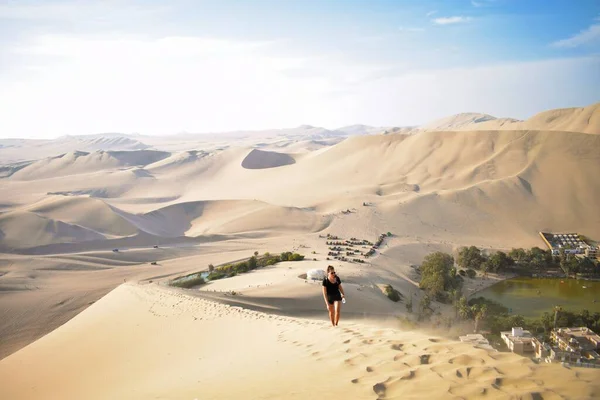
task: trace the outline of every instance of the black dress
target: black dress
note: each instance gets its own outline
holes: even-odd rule
[[[334,304],[335,301],[341,301],[342,299],[341,293],[339,289],[341,282],[340,278],[336,274],[336,282],[332,283],[326,276],[323,281],[323,285],[326,289],[327,296],[327,300],[329,304]]]

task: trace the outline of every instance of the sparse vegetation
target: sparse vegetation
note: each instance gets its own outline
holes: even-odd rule
[[[431,298],[430,296],[426,294],[427,295],[423,296],[419,304],[418,316],[418,320],[421,321],[425,320],[429,320],[433,314],[433,309],[431,306]]]
[[[304,256],[297,253],[285,252],[278,256],[274,256],[267,252],[263,256],[257,257],[257,252],[254,252],[254,255],[247,260],[218,267],[214,267],[211,263],[208,267],[208,274],[205,279],[201,276],[202,272],[193,274],[175,279],[170,282],[171,286],[183,287],[187,288],[205,283],[207,281],[212,281],[228,277],[232,277],[238,274],[243,273],[262,267],[273,265],[282,261],[300,261],[304,259]],[[195,284],[188,283],[189,281],[196,282]],[[189,285],[187,286],[180,286],[182,285]]]
[[[401,293],[388,284],[383,287],[384,294],[391,300],[395,302],[396,302],[400,301],[402,296]]]
[[[171,282],[171,286],[173,286],[183,288],[190,288],[195,286],[200,285],[205,283],[205,281],[201,276],[197,275],[187,279],[183,279],[175,280]]]

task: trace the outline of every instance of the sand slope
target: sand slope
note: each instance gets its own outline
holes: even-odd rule
[[[402,236],[418,232],[462,238],[464,243],[483,235],[499,240],[509,237],[527,243],[538,243],[538,231],[577,231],[592,237],[600,236],[600,220],[595,211],[595,199],[600,198],[600,186],[596,171],[600,161],[600,136],[580,132],[514,131],[425,132],[415,135],[375,135],[351,137],[333,146],[294,158],[286,154],[246,148],[233,148],[211,154],[202,152],[185,152],[165,157],[167,153],[129,152],[120,156],[129,163],[139,162],[146,167],[131,166],[79,174],[68,177],[47,179],[43,169],[37,174],[31,169],[26,176],[34,182],[2,180],[7,194],[19,192],[22,200],[29,191],[39,206],[24,206],[27,211],[65,223],[77,225],[111,237],[123,237],[142,232],[157,236],[173,237],[220,233],[231,234],[257,232],[269,235],[286,234],[292,231],[315,232],[340,222],[330,216],[351,208],[361,207],[361,218],[378,221],[374,229],[394,232]],[[39,190],[54,188],[56,193],[99,196],[110,206],[93,200],[62,200],[45,204]],[[18,239],[13,225],[4,225],[3,234]],[[78,170],[78,160],[73,160],[65,169]],[[72,239],[44,240],[40,244]],[[375,207],[362,208],[365,200]],[[84,189],[93,181],[97,188]],[[26,173],[30,165],[14,175]],[[218,203],[224,199],[240,201]],[[108,160],[118,159],[111,154]]]
[[[443,118],[419,127],[420,131],[466,130],[541,130],[562,131],[600,134],[600,102],[585,107],[557,109],[541,112],[524,121],[508,118],[496,118],[487,114],[465,113]]]
[[[568,370],[558,365],[537,365],[514,354],[493,353],[416,331],[408,332],[356,323],[346,323],[337,328],[329,327],[324,321],[275,316],[214,303],[157,287],[122,285],[78,316],[52,333],[0,362],[0,392],[4,398],[16,399],[37,397],[69,399],[84,398],[187,398],[220,399],[226,398],[303,399],[322,397],[364,399],[387,398],[418,399],[424,396],[439,398],[503,398],[523,396],[550,398],[557,396],[567,399],[591,398],[600,392],[596,370]],[[82,368],[82,360],[95,360]]]
[[[78,151],[37,161],[17,171],[11,175],[11,179],[16,180],[30,180],[50,178],[58,176],[73,175],[127,166],[141,165],[145,165],[161,159],[167,157],[169,153],[145,150],[122,152],[112,151],[108,152],[102,151],[91,153],[82,152]]]

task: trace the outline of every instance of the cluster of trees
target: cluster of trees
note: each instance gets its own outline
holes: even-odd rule
[[[243,273],[262,267],[273,265],[279,262],[286,261],[300,261],[304,259],[304,256],[297,253],[288,252],[284,252],[279,255],[273,255],[269,253],[266,253],[262,256],[258,256],[258,252],[255,252],[254,255],[247,260],[236,263],[226,265],[216,268],[207,276],[207,280],[214,280],[226,277],[235,276],[236,274]]]
[[[510,331],[512,327],[518,326],[526,329],[537,335],[544,335],[548,341],[551,330],[555,327],[573,327],[584,326],[595,331],[600,331],[600,312],[591,313],[585,309],[579,312],[575,312],[569,311],[556,307],[554,312],[544,312],[540,318],[526,318],[520,315],[510,315],[507,308],[500,304],[482,297],[478,297],[469,301],[467,305],[461,304],[460,309],[472,307],[486,307],[486,312],[483,316],[482,320],[484,326],[494,334],[499,335],[501,331]]]
[[[216,280],[237,275],[237,274],[247,272],[262,267],[273,265],[279,262],[286,261],[301,261],[306,257],[297,253],[288,252],[284,252],[279,255],[273,255],[267,252],[260,257],[258,252],[254,252],[254,255],[247,260],[239,262],[216,267],[212,264],[208,265],[209,274],[204,278],[200,275],[203,273],[197,273],[183,277],[178,278],[169,283],[173,286],[188,288],[205,283],[207,281]]]
[[[480,249],[474,246],[462,247],[458,253],[457,264],[462,268],[466,270],[468,275],[469,270],[481,270],[484,274],[488,272],[499,272],[507,269],[515,263],[514,259],[502,251],[498,251],[489,257],[482,253]]]
[[[550,250],[545,250],[538,247],[534,247],[528,250],[520,248],[513,248],[510,252],[506,253],[501,251],[496,252],[490,256],[483,254],[480,249],[474,246],[460,248],[458,253],[457,264],[469,273],[469,270],[480,270],[485,274],[488,272],[499,272],[518,269],[530,271],[538,271],[550,268],[561,268],[566,275],[581,274],[593,274],[599,272],[600,264],[584,257],[578,257],[568,254],[561,250],[560,255],[554,256]]]
[[[454,258],[449,254],[441,252],[436,252],[426,256],[420,268],[421,275],[420,288],[426,291],[429,298],[445,303],[447,303],[450,299],[447,293],[452,290],[458,290],[462,287],[463,279],[454,267]]]

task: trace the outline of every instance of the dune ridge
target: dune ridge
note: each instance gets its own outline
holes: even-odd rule
[[[79,225],[110,238],[130,236],[142,231],[152,235],[170,237],[279,231],[270,221],[291,221],[283,230],[296,229],[306,233],[324,229],[328,224],[311,222],[367,201],[377,206],[363,210],[366,214],[378,212],[386,222],[380,228],[408,235],[405,215],[437,214],[446,231],[464,235],[466,226],[446,224],[444,214],[470,214],[468,232],[481,232],[498,237],[506,235],[489,227],[494,226],[530,242],[537,239],[537,232],[575,230],[592,237],[600,236],[600,220],[595,216],[594,199],[600,198],[600,188],[594,168],[600,164],[600,136],[573,132],[524,131],[450,132],[427,132],[417,135],[376,135],[351,137],[334,146],[304,156],[282,168],[277,168],[282,159],[275,153],[246,148],[230,149],[209,156],[202,153],[187,153],[169,157],[162,153],[124,154],[128,162],[138,161],[146,167],[133,166],[108,172],[105,187],[98,193],[96,189],[82,190],[78,180],[54,178],[46,185],[65,190],[51,193],[72,193],[71,199],[57,201],[52,212],[40,206],[24,209],[63,223]],[[250,158],[259,166],[270,168],[246,169],[243,163]],[[1,228],[5,235],[17,237],[12,224]],[[104,203],[91,199],[74,200],[85,193],[101,198]],[[202,216],[206,200],[215,214]],[[58,236],[55,241],[49,237],[39,244],[57,243],[66,240]],[[104,218],[85,216],[88,210],[98,212]],[[103,180],[98,172],[93,172],[94,179]],[[37,191],[43,184],[28,186]],[[238,201],[220,203],[220,198]],[[17,182],[5,181],[9,188]],[[46,174],[42,173],[39,182],[44,182]],[[306,223],[296,223],[307,217]]]
[[[169,137],[109,134],[87,138],[64,138],[54,141],[0,140],[0,388],[0,398],[247,398],[251,392],[258,398],[313,398],[324,393],[344,398],[591,398],[600,396],[596,371],[537,364],[516,355],[491,352],[454,341],[458,333],[409,330],[405,318],[414,318],[405,307],[409,298],[417,305],[424,295],[418,288],[419,276],[414,267],[433,251],[455,253],[460,246],[473,245],[489,250],[542,246],[538,231],[577,232],[594,239],[600,238],[598,166],[600,162],[600,135],[596,135],[598,108],[598,104],[579,109],[550,110],[523,122],[476,114],[456,115],[422,130],[414,127],[380,129],[358,125],[332,130],[307,125],[289,129],[202,135],[180,134]],[[166,286],[169,280],[268,253],[298,252],[306,257],[302,262],[282,262],[193,287],[188,292]],[[306,281],[306,271],[331,265],[336,267],[348,295],[339,329],[329,327],[319,282]],[[392,233],[364,263],[333,260],[326,234],[373,240],[388,232]],[[465,279],[465,294],[472,294],[504,277],[491,274],[487,279]],[[402,296],[398,303],[389,300],[380,288],[390,285]],[[433,304],[444,316],[451,312],[448,305]],[[68,147],[85,141],[90,148]],[[356,245],[355,250],[366,252],[370,246]]]
[[[537,365],[514,354],[495,353],[417,331],[405,332],[358,323],[348,323],[333,329],[323,321],[277,316],[216,303],[155,286],[122,285],[71,321],[32,345],[0,362],[0,386],[9,398],[49,393],[59,398],[144,398],[149,395],[194,398],[233,398],[237,396],[270,399],[281,398],[283,392],[287,398],[306,399],[317,393],[361,399],[407,398],[414,399],[430,396],[441,398],[517,397],[532,395],[544,398],[559,396],[566,399],[591,398],[600,391],[595,370],[568,370],[559,365]],[[80,366],[81,357],[93,357],[96,361],[82,372]],[[221,356],[224,346],[235,353],[235,359]],[[40,356],[53,361],[45,363],[33,362]],[[244,331],[244,341],[236,333]],[[322,380],[323,375],[336,378]]]

